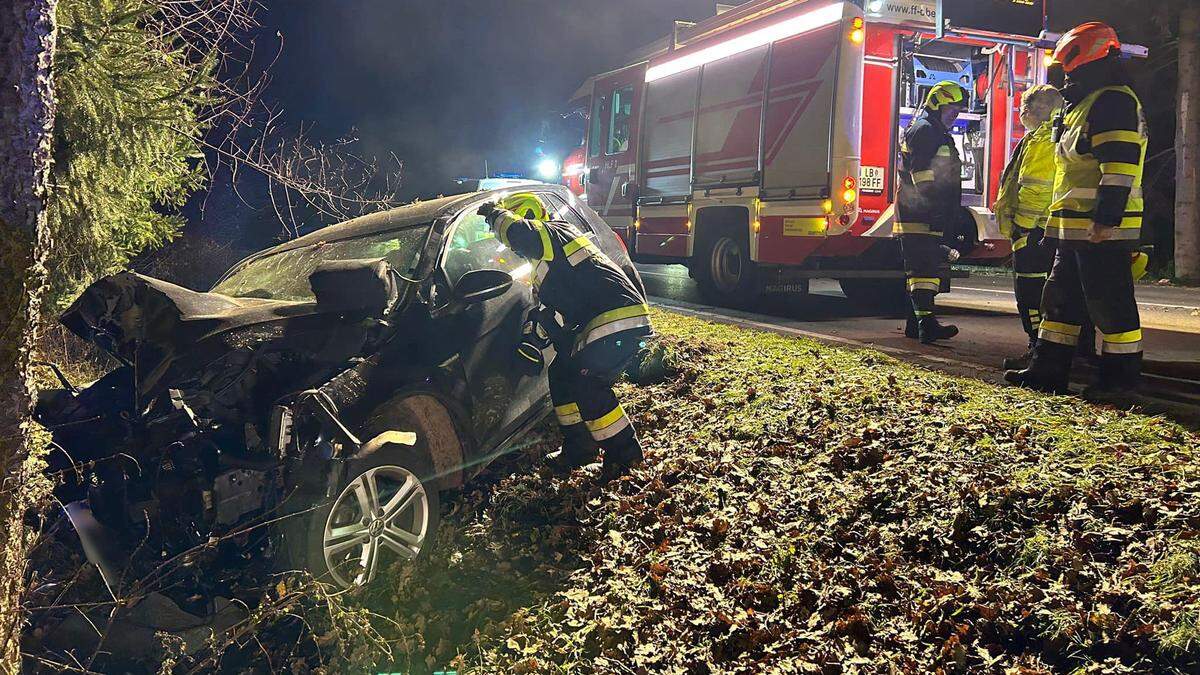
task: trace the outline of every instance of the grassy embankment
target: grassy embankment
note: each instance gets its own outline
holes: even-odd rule
[[[435,553],[420,566],[402,572],[388,598],[373,601],[403,628],[395,669],[446,667],[479,672],[763,672],[841,672],[852,665],[882,671],[1050,672],[1090,666],[1088,672],[1196,670],[1200,660],[1200,468],[1197,436],[1167,421],[926,371],[869,351],[851,351],[659,312],[655,315],[665,370],[643,386],[622,385],[620,393],[641,429],[649,462],[631,478],[598,491],[584,471],[560,481],[538,468],[536,445],[497,464],[453,502]]]

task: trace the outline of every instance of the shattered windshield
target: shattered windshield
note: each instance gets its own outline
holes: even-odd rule
[[[428,230],[428,226],[423,226],[358,238],[329,242],[318,242],[311,245],[264,256],[253,260],[216,285],[211,292],[230,296],[295,301],[310,301],[315,299],[308,281],[310,275],[322,262],[353,259],[386,259],[400,274],[408,275],[415,268]]]

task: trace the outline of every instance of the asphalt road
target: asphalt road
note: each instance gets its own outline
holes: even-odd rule
[[[885,311],[854,305],[842,294],[836,281],[814,279],[808,295],[765,299],[749,311],[712,307],[705,302],[684,266],[675,265],[637,265],[653,303],[700,316],[857,347],[868,346],[912,362],[952,373],[1000,382],[1002,358],[1025,352],[1026,338],[1016,314],[1010,278],[1003,276],[981,276],[954,280],[952,292],[937,297],[943,321],[959,326],[960,336],[937,345],[922,345],[903,336],[902,307],[890,315]],[[1200,324],[1200,289],[1139,285],[1138,296],[1142,319],[1148,372],[1147,391],[1163,390],[1170,402],[1165,412],[1200,420]],[[1081,369],[1073,378],[1079,387],[1087,383],[1092,374]]]

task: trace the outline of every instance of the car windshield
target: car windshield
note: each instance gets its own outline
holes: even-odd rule
[[[428,229],[428,225],[346,240],[317,243],[256,258],[217,284],[211,292],[230,296],[293,301],[311,301],[315,299],[308,281],[310,275],[322,262],[355,259],[384,259],[402,274],[408,275],[415,269]]]

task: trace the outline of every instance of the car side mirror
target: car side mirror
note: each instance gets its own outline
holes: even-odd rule
[[[489,269],[467,271],[459,279],[454,288],[454,298],[463,304],[474,304],[498,297],[504,294],[512,287],[513,279],[509,273],[501,270]]]

